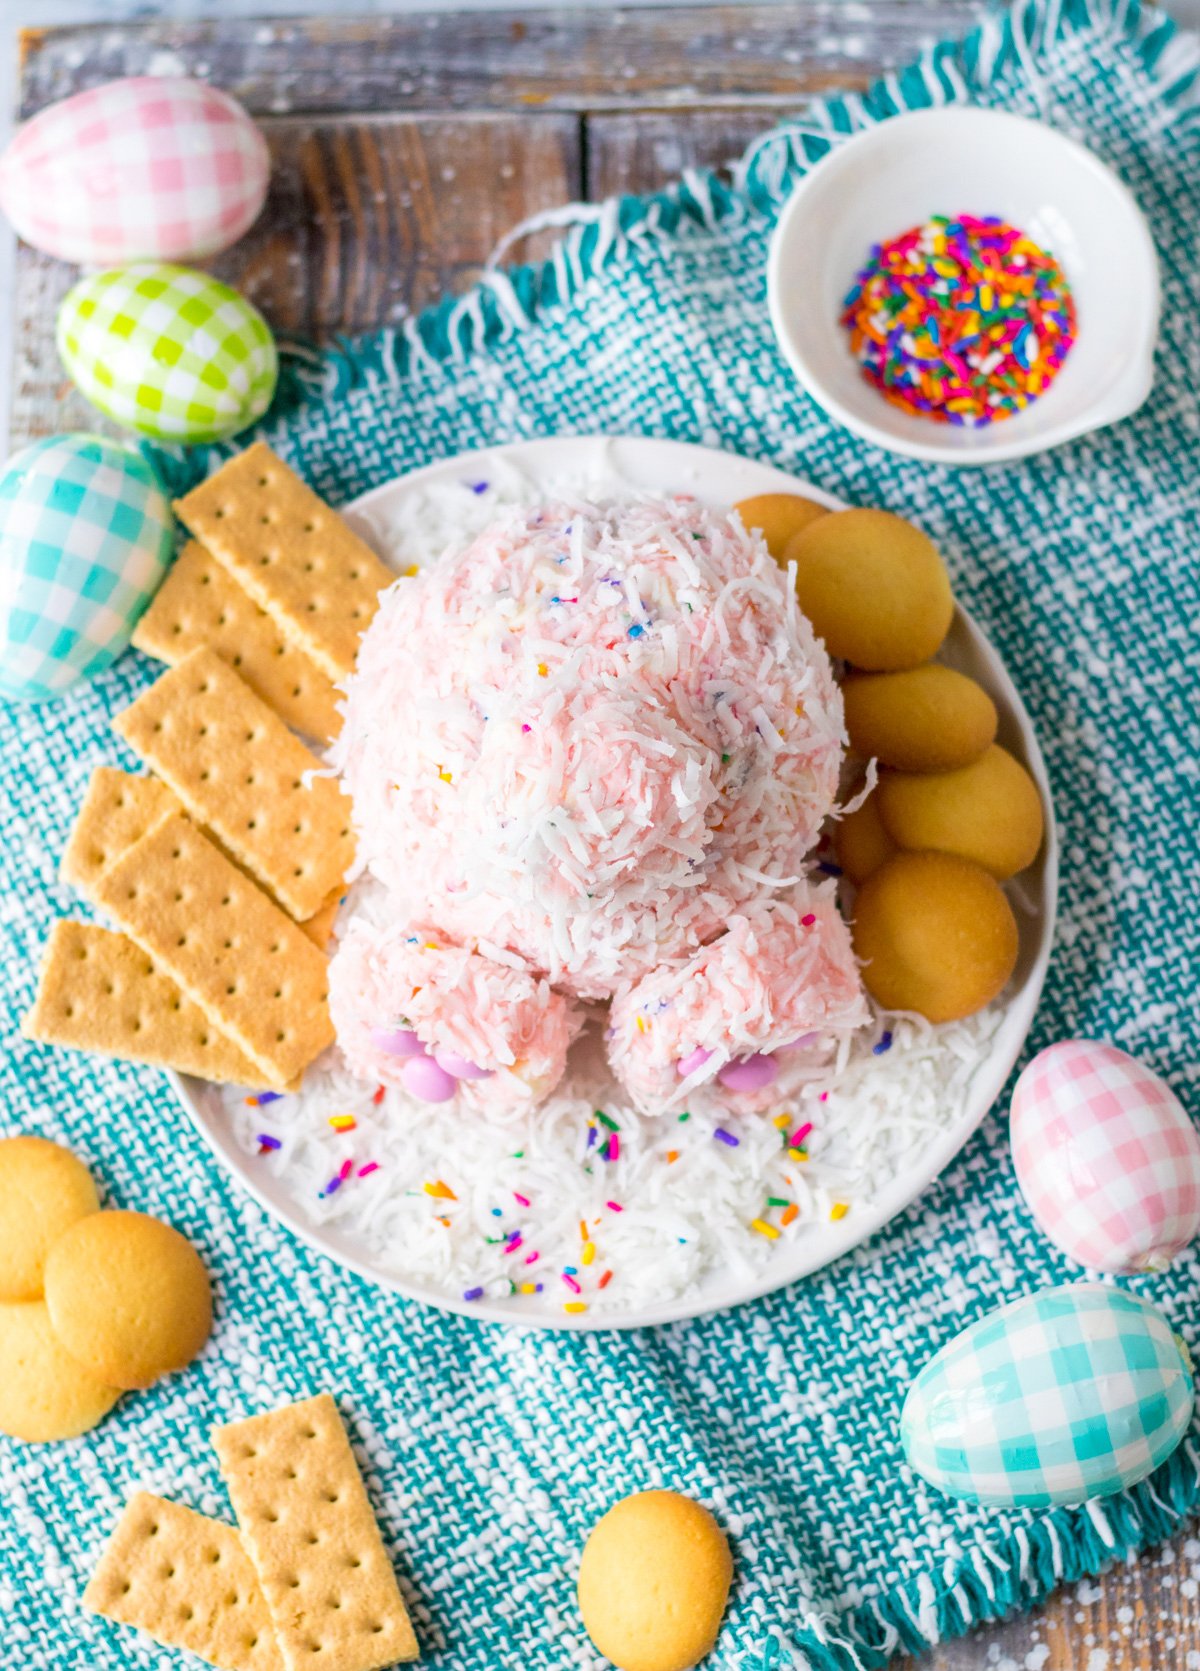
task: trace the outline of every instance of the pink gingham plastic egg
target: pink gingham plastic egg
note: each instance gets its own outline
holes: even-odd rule
[[[1158,1075],[1115,1046],[1085,1040],[1056,1043],[1038,1054],[1018,1079],[1011,1107],[1011,1139],[1017,1179],[1031,1211],[1045,1235],[1073,1260],[1090,1269],[1124,1274],[1163,1269],[1200,1233],[1200,1137],[1178,1098]]]
[[[47,107],[20,128],[0,159],[0,207],[22,239],[55,257],[92,266],[113,266],[139,260],[196,261],[229,247],[249,228],[261,210],[268,187],[269,159],[265,139],[243,108],[221,91],[191,79],[138,77],[114,81]]]

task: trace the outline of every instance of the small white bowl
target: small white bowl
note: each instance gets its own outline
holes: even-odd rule
[[[1088,150],[1043,123],[981,108],[951,106],[890,118],[837,146],[802,180],[782,211],[768,258],[768,289],[771,318],[782,352],[804,387],[831,417],[858,435],[890,451],[934,462],[976,466],[1026,456],[1127,417],[1143,403],[1151,387],[1159,311],[1159,269],[1148,226],[1131,194],[1114,173]],[[842,303],[872,247],[934,214],[1000,215],[1054,254],[1065,272],[1077,305],[1077,339],[1051,389],[1016,416],[977,430],[904,414],[863,378],[839,320]]]

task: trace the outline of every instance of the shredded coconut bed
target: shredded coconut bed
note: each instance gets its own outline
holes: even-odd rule
[[[585,1010],[587,1019],[568,1056],[566,1076],[541,1106],[459,1096],[441,1105],[414,1101],[393,1074],[366,1083],[335,1048],[310,1069],[299,1095],[265,1099],[222,1093],[236,1138],[258,1166],[276,1175],[309,1222],[337,1227],[375,1266],[464,1303],[510,1298],[533,1313],[617,1315],[690,1296],[716,1274],[749,1281],[806,1239],[818,1258],[820,1238],[860,1213],[964,1112],[972,1081],[1003,1018],[997,1007],[961,1023],[935,1028],[914,1017],[887,1017],[873,1008],[867,1026],[779,1056],[780,1075],[752,1112],[712,1080],[686,1079],[668,1104],[645,1113],[613,1075],[604,1048],[608,1015]],[[405,494],[401,516],[373,529],[375,546],[401,574],[463,547],[509,505],[547,497],[507,464],[492,480],[443,481]],[[338,916],[338,942],[383,933],[394,920],[394,901],[376,875],[357,881]],[[561,499],[635,497],[608,479],[561,484]]]

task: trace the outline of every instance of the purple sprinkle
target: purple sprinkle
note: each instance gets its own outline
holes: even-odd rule
[[[265,1150],[277,1150],[281,1148],[281,1141],[275,1137],[265,1134],[259,1133],[257,1139],[260,1147]]]
[[[463,1296],[464,1300],[469,1301],[473,1301],[477,1300],[483,1296],[484,1290],[482,1287],[475,1287],[464,1291]]]
[[[589,1150],[595,1145],[597,1138],[597,1128],[594,1126],[589,1126],[586,1146]]]
[[[340,1173],[330,1180],[325,1189],[321,1194],[322,1199],[336,1192],[342,1186],[343,1179]]]
[[[479,496],[488,490],[490,484],[485,479],[477,482],[469,484],[472,492]]]
[[[885,1053],[891,1048],[893,1041],[893,1035],[891,1030],[885,1030],[881,1036],[880,1040],[873,1048],[873,1054],[877,1055],[881,1055]]]
[[[731,1147],[735,1147],[740,1146],[740,1140],[723,1128],[716,1128],[713,1135],[715,1139]]]
[[[269,1091],[257,1092],[257,1102],[258,1106],[265,1106],[278,1100],[281,1100],[282,1094]]]

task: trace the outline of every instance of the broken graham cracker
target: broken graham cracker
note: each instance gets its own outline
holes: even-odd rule
[[[360,639],[376,611],[379,594],[395,577],[350,527],[261,441],[221,467],[173,507],[187,528],[226,568],[287,635],[333,680],[342,681],[353,669]]]
[[[173,667],[195,648],[208,647],[235,670],[252,691],[294,728],[322,742],[331,741],[340,728],[341,716],[336,706],[338,694],[330,677],[303,651],[290,642],[275,621],[247,592],[226,568],[196,541],[190,541],[181,552],[132,635],[135,648]]]
[[[113,728],[164,780],[195,821],[209,829],[227,853],[265,887],[297,921],[312,917],[341,885],[354,858],[350,803],[331,776],[305,782],[306,773],[323,771],[322,763],[213,651],[199,648],[170,670],[113,720]]]
[[[254,1568],[235,1529],[147,1492],[138,1491],[129,1499],[83,1596],[83,1606],[101,1616],[144,1631],[162,1646],[187,1650],[223,1671],[285,1671],[269,1612]]]
[[[255,1564],[287,1671],[370,1671],[418,1656],[418,1645],[336,1405],[327,1393],[317,1397],[215,1429],[212,1438],[245,1545]]]
[[[323,949],[328,943],[345,890],[340,886],[321,907],[310,917],[298,924],[307,937],[319,948]]]
[[[157,777],[132,775],[114,767],[103,766],[95,768],[60,864],[60,876],[91,901],[95,879],[132,844],[169,813],[183,810],[180,801]],[[310,918],[298,923],[306,936],[321,948],[327,945],[344,891],[339,885]]]
[[[335,1037],[327,1006],[327,960],[301,930],[182,813],[161,822],[96,879],[94,899],[248,1056],[274,1089],[286,1089]]]
[[[22,1033],[34,1041],[167,1068],[215,1082],[267,1089],[268,1082],[259,1068],[231,1041],[129,937],[89,923],[61,919],[54,925],[44,955],[34,1004],[22,1023]]]
[[[60,863],[60,877],[88,898],[95,878],[160,819],[181,809],[179,800],[158,778],[138,777],[114,767],[101,766],[94,769]]]

